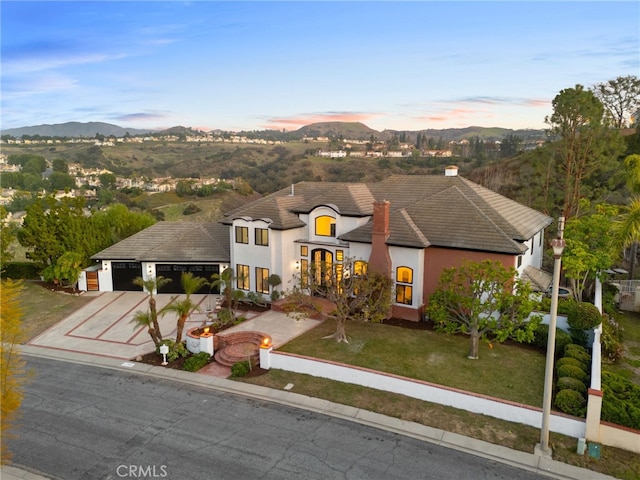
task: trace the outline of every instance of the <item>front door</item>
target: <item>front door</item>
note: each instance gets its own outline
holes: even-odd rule
[[[315,284],[321,288],[328,283],[326,282],[331,278],[333,265],[333,254],[331,251],[323,249],[316,249],[311,251],[313,265],[312,266],[312,273],[314,277]]]

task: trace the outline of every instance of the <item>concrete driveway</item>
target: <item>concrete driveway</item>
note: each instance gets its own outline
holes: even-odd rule
[[[136,327],[130,322],[137,311],[148,311],[148,296],[142,292],[102,292],[88,295],[95,295],[95,299],[29,342],[30,346],[84,353],[129,360],[154,350],[154,345],[145,327]],[[271,336],[275,348],[318,325],[318,321],[311,319],[294,320],[282,313],[271,310],[263,313],[251,312],[241,312],[248,320],[224,332],[252,330],[263,332]],[[200,307],[201,312],[194,312],[185,326],[183,338],[189,328],[204,325],[208,320],[205,311],[215,304],[215,295],[195,294],[190,297]],[[159,318],[162,333],[164,338],[175,338],[177,316],[171,313]],[[184,295],[170,294],[158,294],[156,298],[158,311],[171,302],[182,299]]]

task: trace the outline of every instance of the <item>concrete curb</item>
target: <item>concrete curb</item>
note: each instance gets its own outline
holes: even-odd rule
[[[280,404],[356,422],[481,457],[560,480],[616,480],[613,477],[582,468],[573,466],[544,457],[515,450],[442,430],[364,410],[283,390],[278,390],[201,374],[154,366],[107,357],[27,345],[20,347],[24,355],[77,363],[155,377],[251,398]],[[15,479],[41,479],[46,477],[14,476]],[[3,478],[14,480],[11,476],[5,477],[3,466]]]

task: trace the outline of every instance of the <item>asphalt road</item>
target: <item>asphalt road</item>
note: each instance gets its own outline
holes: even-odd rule
[[[67,480],[84,479],[155,478],[188,480],[321,479],[399,479],[476,480],[480,479],[533,480],[547,477],[386,431],[307,411],[130,373],[71,363],[27,357],[28,365],[36,374],[26,388],[18,437],[8,442],[15,463],[38,470],[53,478]]]

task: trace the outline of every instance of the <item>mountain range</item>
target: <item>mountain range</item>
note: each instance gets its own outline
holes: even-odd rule
[[[458,140],[475,137],[485,140],[499,140],[510,134],[514,134],[526,140],[541,139],[545,137],[545,130],[518,130],[496,127],[491,128],[474,126],[463,128],[435,129],[428,129],[415,131],[386,129],[382,131],[372,129],[360,122],[321,122],[304,126],[297,130],[288,132],[268,131],[237,132],[238,134],[253,137],[271,138],[275,136],[283,140],[290,140],[301,139],[305,137],[339,137],[352,140],[369,140],[373,137],[378,140],[389,140],[396,136],[406,135],[408,141],[414,141],[418,135],[446,140]],[[142,129],[124,128],[117,125],[101,122],[68,122],[59,124],[46,124],[1,130],[1,134],[16,137],[29,136],[58,137],[75,138],[79,137],[92,138],[98,135],[122,137],[128,134],[133,136],[151,133],[157,134],[162,133],[172,134],[193,132],[192,128],[184,127],[174,127],[161,131],[149,129]]]

